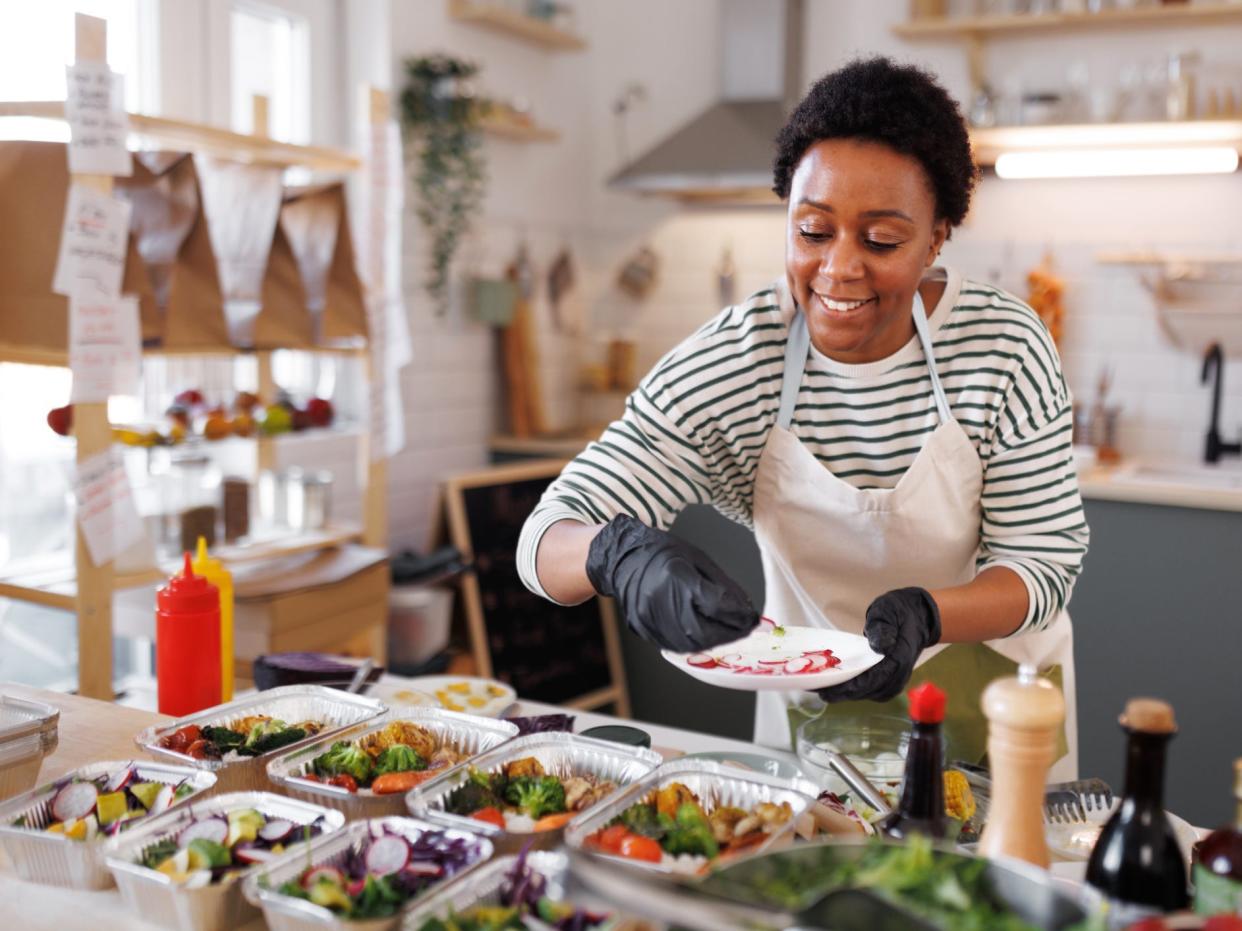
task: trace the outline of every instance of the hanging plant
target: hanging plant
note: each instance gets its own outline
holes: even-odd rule
[[[416,165],[414,181],[418,196],[416,214],[429,236],[429,270],[425,288],[434,301],[437,315],[447,312],[452,261],[484,194],[486,178],[481,137],[476,123],[488,105],[473,94],[469,81],[479,70],[473,63],[439,54],[405,59],[406,82],[401,94],[401,118],[413,148]]]

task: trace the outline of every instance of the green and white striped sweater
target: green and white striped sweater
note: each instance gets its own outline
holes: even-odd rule
[[[625,414],[573,461],[549,488],[523,528],[517,556],[518,571],[528,587],[547,598],[535,574],[535,552],[546,527],[564,518],[596,525],[623,511],[657,528],[667,528],[687,503],[711,504],[728,517],[751,526],[754,482],[760,455],[777,417],[786,338],[794,307],[782,282],[728,308],[666,355],[628,399]],[[977,569],[1004,564],[1022,576],[1030,595],[1028,615],[1019,631],[1042,629],[1067,602],[1087,548],[1088,537],[1071,449],[1071,400],[1054,346],[1043,324],[1026,303],[1003,291],[937,268],[946,281],[944,294],[929,318],[938,370],[954,416],[974,443],[985,472]],[[894,355],[874,363],[847,366],[811,350],[791,424],[792,433],[837,477],[859,488],[894,488],[939,422],[924,356],[916,337]]]

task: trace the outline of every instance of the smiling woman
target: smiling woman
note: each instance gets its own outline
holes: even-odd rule
[[[856,714],[855,700],[896,701],[907,685],[933,678],[950,685],[944,729],[957,758],[981,758],[986,734],[978,697],[988,681],[1031,662],[1061,681],[1069,709],[1062,779],[1075,770],[1071,632],[1064,610],[1089,539],[1071,455],[1071,403],[1054,347],[1039,317],[1016,297],[934,264],[942,246],[966,215],[976,178],[965,125],[956,104],[930,74],[880,58],[853,63],[817,81],[778,136],[773,189],[788,202],[784,278],[719,314],[662,359],[629,399],[625,415],[562,472],[525,525],[517,559],[524,581],[538,593],[567,603],[598,593],[614,597],[629,626],[640,635],[676,652],[701,651],[739,638],[758,623],[758,614],[739,588],[705,555],[665,531],[687,503],[707,503],[754,530],[763,560],[766,616],[787,627],[828,627],[864,635],[882,660],[856,677],[815,694],[766,692],[758,699],[757,741],[784,747],[807,712]]]

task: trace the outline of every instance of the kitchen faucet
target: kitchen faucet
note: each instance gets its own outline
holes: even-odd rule
[[[1200,383],[1206,383],[1214,375],[1212,398],[1211,417],[1205,445],[1205,462],[1210,464],[1218,462],[1223,455],[1242,455],[1242,442],[1222,442],[1218,431],[1219,411],[1223,377],[1223,353],[1219,343],[1214,342],[1208,348],[1204,358]]]

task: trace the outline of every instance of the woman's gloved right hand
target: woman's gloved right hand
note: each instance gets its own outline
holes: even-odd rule
[[[699,549],[667,532],[653,529],[626,514],[613,518],[591,541],[586,566],[588,579],[599,594],[614,598],[627,625],[639,636],[678,653],[697,652],[742,638],[759,623],[759,615],[742,589]]]

